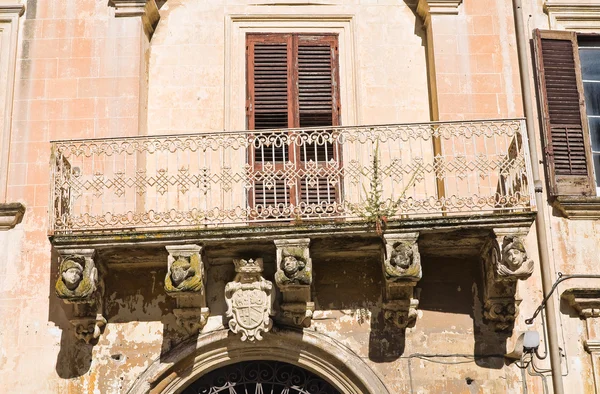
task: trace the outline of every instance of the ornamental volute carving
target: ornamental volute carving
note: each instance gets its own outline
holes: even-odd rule
[[[283,300],[281,307],[283,321],[288,321],[295,325],[307,327],[310,326],[315,304],[311,302],[312,264],[309,249],[310,239],[286,239],[286,240],[274,240],[277,250],[277,270],[275,274],[275,281],[279,289],[282,294]]]
[[[485,243],[481,253],[484,273],[484,317],[494,325],[496,331],[503,332],[511,332],[519,311],[518,307],[521,301],[517,296],[517,280],[527,280],[532,274],[534,269],[534,262],[529,258],[524,245],[524,238],[529,230],[525,228],[511,228],[507,229],[496,229],[491,237]]]
[[[229,320],[228,325],[231,331],[236,334],[240,332],[242,341],[248,341],[262,340],[262,332],[268,332],[272,327],[273,305],[275,300],[273,284],[262,277],[263,267],[263,258],[255,259],[234,259],[236,275],[233,281],[228,283],[225,288],[225,299],[227,306],[226,316]]]
[[[418,292],[415,286],[422,276],[421,261],[417,240],[419,233],[384,234],[385,246],[382,265],[385,282],[384,302],[383,304],[384,318],[399,328],[404,329],[415,325],[417,316],[418,300]]]
[[[165,291],[170,296],[176,298],[177,302],[177,308],[172,311],[177,319],[177,323],[191,335],[197,334],[206,324],[210,311],[206,303],[206,294],[205,290],[206,278],[204,266],[202,259],[203,246],[195,245],[173,245],[165,247],[169,253],[167,262],[168,266],[168,270],[165,279]]]
[[[75,329],[75,336],[89,344],[96,342],[102,333],[107,322],[103,315],[103,303],[104,285],[101,267],[94,262],[95,249],[59,249],[60,259],[58,276],[55,288],[57,296],[65,302],[72,305],[72,318],[69,320]]]

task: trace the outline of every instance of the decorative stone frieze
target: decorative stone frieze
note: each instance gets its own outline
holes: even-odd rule
[[[416,323],[418,303],[418,293],[415,288],[416,284],[422,277],[421,261],[417,241],[419,233],[384,234],[385,248],[383,256],[383,270],[385,282],[385,288],[383,308],[385,319],[400,328],[413,327]]]
[[[191,335],[197,334],[206,324],[210,311],[206,303],[206,292],[205,290],[206,278],[204,267],[202,260],[202,246],[196,245],[174,245],[165,247],[169,253],[168,260],[168,271],[165,280],[165,290],[169,296],[176,298],[178,307],[172,311],[177,319],[177,323]]]
[[[110,4],[115,8],[115,17],[132,17],[141,16],[145,32],[151,37],[160,18],[157,6],[155,0],[110,0]]]
[[[95,249],[59,249],[60,258],[59,273],[55,288],[57,296],[67,303],[73,305],[73,317],[69,320],[74,325],[76,337],[90,344],[98,340],[107,322],[103,315],[103,305],[104,285],[101,267],[94,261]]]
[[[534,269],[534,263],[528,256],[524,244],[524,237],[527,233],[528,228],[509,228],[507,229],[496,229],[493,234],[485,243],[481,253],[483,265],[484,279],[484,317],[494,324],[496,331],[511,331],[518,312],[518,307],[521,301],[517,296],[517,280],[527,280],[532,274]]]
[[[271,318],[274,314],[273,305],[275,300],[272,282],[262,278],[263,266],[263,258],[256,259],[234,259],[236,274],[234,281],[227,283],[225,290],[225,299],[227,306],[226,316],[229,320],[228,324],[231,331],[236,334],[241,333],[241,341],[247,341],[262,340],[262,333],[270,330],[273,323]]]
[[[282,315],[285,320],[290,320],[293,324],[306,327],[310,326],[312,316],[314,309],[314,304],[311,300],[312,266],[309,249],[310,239],[291,239],[287,240],[274,240],[277,250],[277,270],[275,276],[275,281],[283,296],[283,301],[281,305]]]

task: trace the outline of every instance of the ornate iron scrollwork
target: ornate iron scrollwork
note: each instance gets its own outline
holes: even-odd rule
[[[341,394],[331,384],[322,378],[308,371],[294,365],[282,362],[272,361],[248,361],[227,366],[208,373],[195,382],[184,390],[182,394],[256,394],[261,393],[284,394]]]

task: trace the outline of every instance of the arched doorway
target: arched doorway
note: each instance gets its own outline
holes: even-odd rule
[[[229,365],[212,371],[202,376],[182,391],[182,394],[307,394],[341,394],[329,382],[313,373],[297,366],[285,362],[275,361],[257,360],[259,361],[247,361]]]
[[[350,394],[391,394],[377,374],[367,364],[364,360],[344,345],[329,336],[310,330],[292,330],[280,328],[265,334],[263,341],[249,342],[242,342],[227,329],[216,330],[191,338],[157,358],[133,383],[127,392],[129,394],[160,394],[187,393],[186,389],[212,372],[245,362],[277,362],[292,365],[301,370],[328,381],[335,389],[331,393]],[[227,391],[212,391],[219,394],[231,394]],[[286,394],[305,394],[291,391]],[[263,390],[263,394],[272,394],[267,391]],[[247,394],[256,394],[255,393],[249,390]]]

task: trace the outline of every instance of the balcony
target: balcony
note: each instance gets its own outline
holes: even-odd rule
[[[57,295],[74,305],[72,322],[87,342],[97,339],[106,323],[101,297],[79,290],[68,280],[85,278],[97,288],[123,289],[133,276],[121,280],[119,272],[136,270],[138,277],[153,272],[165,272],[164,290],[178,301],[173,311],[180,325],[191,333],[198,333],[211,315],[223,315],[223,293],[231,315],[233,292],[240,281],[253,286],[271,300],[272,277],[280,300],[277,322],[308,328],[315,310],[337,306],[337,299],[326,300],[327,289],[318,303],[313,300],[311,288],[328,289],[362,276],[377,294],[383,288],[382,305],[385,321],[402,329],[415,324],[420,292],[414,288],[421,278],[421,255],[435,283],[435,260],[458,265],[460,273],[480,264],[485,280],[483,295],[484,315],[500,331],[510,330],[517,312],[516,283],[534,271],[521,246],[535,215],[524,120],[518,119],[274,130],[56,141],[52,143],[52,201],[49,236],[60,259]],[[519,248],[523,262],[498,269],[504,262],[506,248]],[[261,339],[255,328],[243,327],[243,338]],[[245,321],[234,321],[232,330],[236,333]],[[320,281],[313,283],[313,262]],[[259,328],[268,332],[269,323]]]
[[[417,222],[452,223],[518,216],[533,211],[534,204],[524,121],[520,119],[497,120],[252,131],[54,141],[52,145],[52,207],[50,217],[50,234],[56,238],[98,235],[104,236],[183,232],[256,232],[260,229],[290,231],[327,226],[338,228],[374,227],[378,232],[383,227]]]

